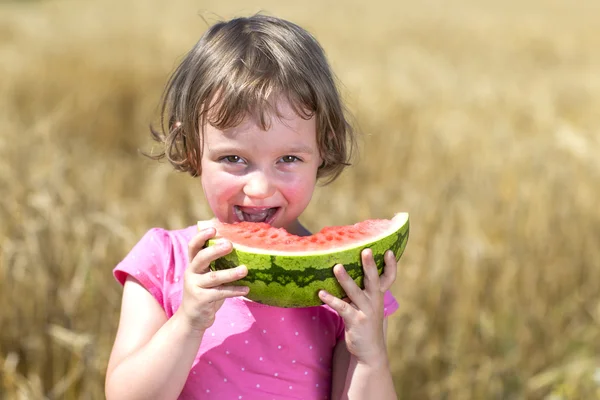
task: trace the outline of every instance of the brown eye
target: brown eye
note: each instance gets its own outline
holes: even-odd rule
[[[286,155],[281,158],[281,161],[284,163],[292,163],[296,161],[301,161],[298,157],[290,155]]]
[[[234,155],[229,155],[231,156],[226,156],[221,158],[221,160],[224,160],[229,163],[238,163],[242,161],[241,157]]]

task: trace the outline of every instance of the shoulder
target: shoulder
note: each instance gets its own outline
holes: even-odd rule
[[[187,257],[187,244],[194,234],[195,230],[195,226],[191,226],[183,229],[169,230],[158,227],[152,228],[145,232],[139,240],[125,256],[113,271],[116,279],[123,285],[128,274],[138,275],[149,269],[156,273],[165,268],[177,258],[183,256]]]
[[[170,230],[156,227],[148,230],[118,264],[113,268],[113,276],[123,287],[128,277],[133,277],[147,290],[154,296],[159,303],[165,307],[168,297],[174,286],[180,284],[183,272],[187,266],[188,256],[187,244],[195,233],[196,227],[191,226],[182,229]]]

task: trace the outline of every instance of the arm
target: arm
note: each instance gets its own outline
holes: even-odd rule
[[[376,399],[380,400],[391,399],[397,400],[397,397],[388,363],[387,353],[379,365],[367,365],[358,361],[348,350],[345,341],[341,340],[337,344],[334,350],[333,363],[332,399]],[[383,322],[384,338],[386,337],[387,325],[387,318]]]
[[[247,269],[243,266],[223,271],[209,271],[210,262],[230,252],[232,248],[229,242],[203,249],[204,242],[215,235],[214,229],[210,228],[200,232],[189,244],[189,263],[184,276],[182,300],[180,307],[169,320],[162,308],[151,294],[134,278],[128,277],[124,286],[121,315],[117,334],[109,362],[105,385],[106,398],[110,400],[133,399],[156,399],[165,400],[176,399],[182,391],[206,329],[212,325],[216,313],[226,298],[247,295],[248,287],[224,285],[241,278],[247,274]]]
[[[125,282],[119,327],[109,362],[106,379],[106,399],[177,399],[185,383],[202,338],[202,334],[193,331],[187,323],[183,322],[177,313],[168,321],[164,312],[153,296],[134,279],[130,277]]]
[[[365,289],[361,290],[340,264],[334,266],[333,272],[347,295],[350,303],[321,290],[319,294],[322,301],[336,311],[344,321],[345,329],[345,338],[337,343],[334,349],[332,379],[332,399],[397,399],[388,363],[386,340],[387,321],[384,315],[384,295],[395,279],[397,264],[393,252],[387,251],[384,257],[385,263],[384,272],[380,277],[370,249],[365,249],[361,254],[364,273],[364,283]]]

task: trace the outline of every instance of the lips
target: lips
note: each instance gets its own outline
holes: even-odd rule
[[[265,222],[271,224],[274,220],[278,210],[279,210],[279,207],[252,207],[234,206],[233,209],[235,218],[240,222],[246,221],[251,222]]]

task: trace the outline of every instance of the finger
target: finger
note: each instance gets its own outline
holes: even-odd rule
[[[318,294],[320,299],[327,305],[339,314],[345,321],[349,321],[353,319],[355,314],[358,310],[350,304],[350,303],[330,294],[324,290],[320,290]]]
[[[204,288],[213,288],[221,286],[228,283],[234,282],[246,276],[248,272],[247,267],[242,265],[234,268],[227,269],[214,271],[210,271],[206,273],[198,275],[194,283],[198,286]]]
[[[384,292],[390,289],[396,278],[397,274],[397,261],[394,254],[390,249],[384,255],[385,264],[384,271],[380,279],[380,291]]]
[[[346,293],[346,294],[350,301],[360,309],[365,309],[368,305],[368,300],[361,288],[357,285],[355,281],[350,277],[345,269],[341,264],[335,265],[333,270],[336,277],[338,281]]]
[[[362,251],[361,256],[364,274],[364,282],[365,290],[369,293],[376,293],[380,288],[379,275],[376,264],[374,260],[372,250],[370,249],[366,249]]]
[[[213,301],[220,301],[229,298],[244,296],[249,293],[249,286],[220,286],[211,290],[211,296],[214,296]]]
[[[228,254],[232,251],[232,244],[228,240],[220,239],[213,245],[201,249],[194,257],[189,265],[192,272],[197,273],[204,273],[209,269],[210,263]]]
[[[216,230],[212,227],[208,227],[199,231],[192,239],[188,244],[188,261],[190,264],[198,252],[202,249],[208,239],[212,238],[216,234]]]

